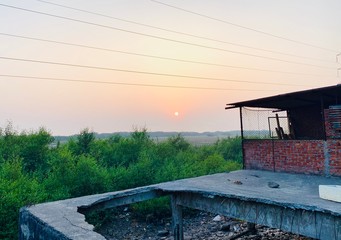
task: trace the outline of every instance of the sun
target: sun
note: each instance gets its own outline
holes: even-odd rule
[[[174,112],[174,116],[177,117],[179,116],[179,112],[175,111],[177,112]]]

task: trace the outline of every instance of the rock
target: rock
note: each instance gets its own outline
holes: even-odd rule
[[[214,220],[212,221],[218,222],[223,220],[223,218],[219,215],[218,215],[212,219]]]
[[[274,182],[268,182],[268,187],[273,188],[279,188],[280,185],[278,183]]]
[[[241,185],[243,184],[241,181],[237,180],[233,182],[234,184]]]
[[[158,230],[157,236],[161,237],[165,237],[169,235],[169,231],[167,230],[160,230],[159,232]]]
[[[225,223],[227,224],[223,224],[220,228],[220,231],[225,231],[226,232],[230,231],[231,227],[231,223]]]
[[[238,225],[234,225],[233,227],[233,231],[236,232],[240,232],[241,231],[241,227]]]

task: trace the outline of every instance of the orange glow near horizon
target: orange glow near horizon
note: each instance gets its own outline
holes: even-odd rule
[[[341,50],[341,17],[337,10],[341,8],[341,2],[332,0],[316,2],[305,0],[293,2],[260,0],[253,2],[235,1],[223,1],[173,0],[171,4],[195,12],[223,20],[219,22],[177,10],[149,1],[107,1],[102,3],[86,0],[63,1],[50,0],[54,3],[127,20],[126,22],[87,13],[50,5],[42,2],[33,4],[28,1],[4,0],[4,4],[90,22],[95,25],[55,18],[9,8],[1,7],[0,33],[28,37],[23,38],[0,34],[0,56],[28,60],[24,61],[0,59],[0,105],[1,111],[0,128],[9,121],[23,129],[36,129],[43,125],[55,135],[74,134],[86,126],[99,132],[130,131],[133,126],[144,126],[153,131],[222,131],[239,129],[238,113],[232,110],[226,112],[224,104],[328,85],[333,85],[340,82],[335,73],[340,66],[335,61],[335,57]],[[223,21],[330,49],[337,49],[335,53],[284,40],[227,24]],[[37,63],[29,60],[50,62],[62,64]],[[37,41],[32,38],[50,40]],[[70,44],[56,44],[62,42]]]

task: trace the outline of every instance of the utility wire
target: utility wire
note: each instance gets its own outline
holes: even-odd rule
[[[334,52],[338,52],[335,50],[319,46],[304,42],[296,40],[281,36],[270,33],[253,28],[237,24],[224,20],[216,18],[203,14],[189,10],[179,7],[173,5],[167,4],[163,2],[155,0],[149,0],[151,1],[165,6],[179,10],[185,12],[202,17],[212,20],[227,24],[236,27],[244,29],[258,33],[280,39],[298,44],[303,45],[314,48],[331,52],[336,53]]]
[[[241,69],[246,70],[278,73],[296,75],[302,75],[320,77],[331,77],[333,76],[323,75],[312,74],[306,73],[302,73],[282,71],[255,68],[239,66],[230,65],[214,63],[197,61],[182,59],[166,57],[151,55],[140,53],[130,52],[98,47],[92,46],[72,43],[60,41],[44,39],[31,37],[21,35],[17,35],[0,32],[0,35],[24,39],[37,41],[50,43],[64,45],[68,46],[72,46],[90,49],[105,51],[137,56],[144,57],[159,59],[172,61],[189,63],[205,65],[222,67],[229,68]]]
[[[275,90],[268,90],[246,89],[242,89],[222,88],[202,87],[190,86],[168,85],[149,84],[133,83],[120,82],[102,81],[84,80],[78,79],[58,78],[44,77],[30,76],[18,75],[0,74],[0,77],[18,78],[33,79],[38,80],[59,81],[69,82],[84,83],[105,84],[116,85],[133,86],[148,87],[169,88],[186,89],[203,90],[207,90],[228,91],[277,91]]]
[[[42,0],[36,0],[36,1],[56,6],[81,12],[90,14],[120,21],[145,27],[164,31],[192,37],[216,42],[220,43],[229,44],[235,46],[261,51],[283,55],[293,57],[318,61],[331,63],[331,61],[327,60],[309,57],[303,56],[272,50],[254,47],[246,45],[225,41],[197,35],[173,30],[159,27],[134,21],[129,20],[115,17],[108,15],[91,11],[86,10],[60,4],[55,3],[53,2]]]
[[[246,53],[242,52],[219,48],[188,42],[172,39],[158,36],[149,34],[142,33],[114,27],[95,23],[81,20],[62,16],[47,13],[18,7],[10,5],[2,4],[0,4],[0,6],[6,7],[14,9],[33,13],[52,17],[66,20],[70,21],[77,22],[103,28],[115,30],[124,32],[138,35],[152,38],[167,41],[184,44],[203,48],[210,49],[238,54],[248,56],[270,60],[289,63],[294,64],[303,65],[307,66],[327,69],[331,69],[335,70],[334,68],[323,66],[292,61],[277,58],[269,57],[253,54]]]
[[[262,82],[257,82],[240,80],[230,79],[216,78],[206,77],[194,76],[186,75],[182,75],[163,73],[141,71],[122,69],[103,67],[84,65],[66,63],[37,60],[31,59],[16,58],[0,56],[0,59],[7,60],[25,62],[37,63],[44,64],[55,65],[73,67],[82,68],[93,69],[104,70],[131,73],[148,75],[161,76],[169,77],[184,78],[196,79],[207,80],[215,81],[230,82],[249,83],[254,84],[275,85],[292,86],[305,86],[307,85],[291,84],[280,83]]]

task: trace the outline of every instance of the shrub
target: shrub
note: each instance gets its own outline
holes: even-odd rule
[[[45,187],[50,194],[50,198],[55,200],[56,198],[75,197],[103,192],[109,189],[109,175],[106,169],[98,165],[98,163],[92,157],[83,155],[75,156],[66,148],[59,149],[59,155],[50,162],[51,166],[51,171],[48,177],[45,181]]]
[[[47,163],[46,161],[49,150],[49,146],[54,140],[50,133],[43,128],[40,129],[36,132],[31,132],[29,133],[23,132],[19,134],[12,129],[11,125],[8,125],[5,130],[3,135],[0,135],[0,152],[2,161],[7,161],[14,158],[18,157],[22,159],[23,167],[25,171],[31,173],[39,171],[46,171]]]
[[[241,139],[240,137],[237,137],[233,138],[227,138],[218,140],[215,144],[215,151],[220,154],[225,158],[223,159],[235,161],[241,163],[242,163]]]
[[[162,182],[220,172],[236,170],[241,168],[241,143],[240,138],[221,139],[211,146],[191,146],[180,134],[159,143],[151,140],[146,129],[136,130],[128,138],[115,135],[107,139],[95,140],[95,134],[87,129],[81,131],[80,135],[64,144],[58,144],[56,148],[51,146],[53,138],[46,130],[42,128],[35,132],[28,132],[16,133],[10,124],[4,129],[0,129],[0,239],[13,239],[17,237],[18,212],[20,207],[45,201],[50,201],[110,191],[114,191]],[[168,199],[164,198],[134,205],[135,213],[144,215],[147,211],[156,215],[161,215],[169,210]]]
[[[1,165],[0,174],[0,224],[1,228],[0,235],[0,239],[17,239],[18,220],[18,216],[20,207],[33,204],[38,203],[45,200],[45,195],[36,179],[31,177],[23,171],[23,162],[19,159],[14,159],[6,162]]]

